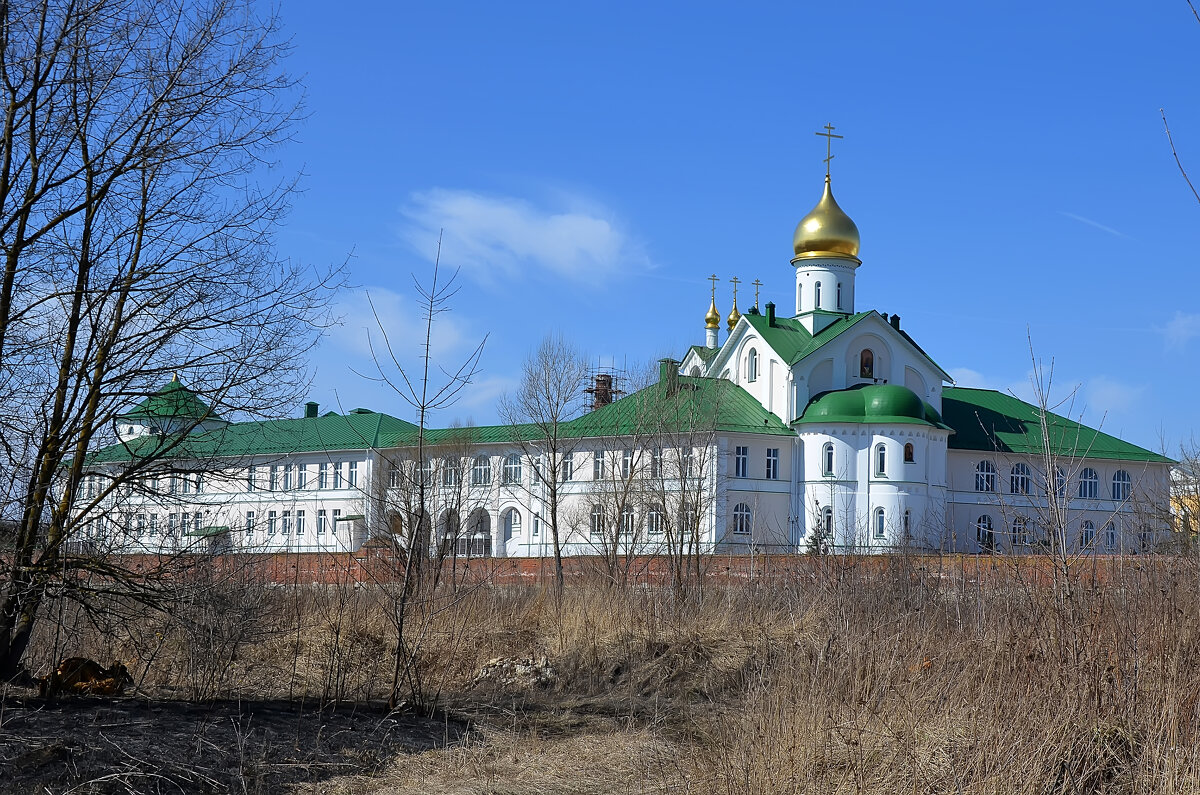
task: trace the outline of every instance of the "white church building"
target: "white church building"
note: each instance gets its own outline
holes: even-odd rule
[[[612,382],[599,377],[591,410],[563,424],[557,449],[539,448],[540,431],[528,425],[425,430],[423,462],[413,462],[419,428],[398,418],[365,409],[323,415],[310,403],[302,418],[229,424],[177,380],[149,396],[119,420],[119,444],[94,453],[79,502],[82,543],[115,551],[354,551],[369,540],[402,537],[407,517],[424,516],[437,548],[463,555],[542,556],[552,554],[547,521],[555,499],[565,554],[653,552],[686,539],[702,551],[836,552],[865,553],[912,551],[1035,553],[1057,548],[1084,553],[1152,552],[1167,532],[1170,459],[999,392],[955,387],[950,376],[901,328],[900,317],[855,306],[855,282],[860,265],[858,228],[835,201],[828,173],[819,202],[796,226],[790,263],[795,273],[795,312],[786,315],[772,302],[740,314],[734,301],[722,343],[715,291],[705,320],[706,340],[676,361],[664,360],[657,384],[612,401]],[[134,488],[112,486],[125,467],[154,459]],[[424,478],[423,504],[414,508],[412,482]],[[547,480],[548,456],[559,458],[552,491]]]

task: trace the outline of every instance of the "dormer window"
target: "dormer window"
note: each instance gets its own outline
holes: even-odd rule
[[[874,378],[873,371],[874,358],[873,353],[870,349],[863,349],[860,354],[860,378]]]

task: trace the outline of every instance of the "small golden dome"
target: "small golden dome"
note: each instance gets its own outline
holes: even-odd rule
[[[859,231],[852,219],[842,210],[833,197],[829,175],[825,179],[824,192],[818,203],[797,225],[794,236],[794,252],[797,257],[836,257],[857,259],[860,243]]]
[[[720,324],[721,316],[715,304],[715,297],[711,300],[710,308],[705,316],[705,324],[706,329],[718,329]]]
[[[733,305],[727,320],[727,329],[730,333],[734,328],[741,317],[741,314],[738,309],[736,303],[736,296],[733,301]]]

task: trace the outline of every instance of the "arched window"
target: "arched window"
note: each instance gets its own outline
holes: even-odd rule
[[[506,539],[511,539],[521,535],[522,521],[520,512],[514,508],[506,512],[504,516],[504,530]]]
[[[619,531],[621,535],[631,537],[634,533],[636,525],[636,518],[634,510],[632,506],[626,505],[622,510],[620,518]]]
[[[752,382],[756,381],[758,372],[758,358],[756,348],[751,348],[747,356],[746,373],[747,381]]]
[[[471,484],[474,486],[481,486],[490,485],[492,478],[492,473],[490,459],[484,455],[476,456],[473,462],[471,472]]]
[[[1028,521],[1025,517],[1019,516],[1014,518],[1012,525],[1012,542],[1014,546],[1029,546],[1030,542]]]
[[[886,536],[886,515],[883,508],[876,508],[874,514],[874,537],[877,539],[884,539]]]
[[[504,484],[516,484],[522,482],[522,466],[521,455],[518,453],[511,453],[506,456],[503,466],[502,475]]]
[[[903,531],[905,540],[908,541],[912,539],[911,514],[911,509],[905,509],[903,516]]]
[[[1031,476],[1029,467],[1023,463],[1018,463],[1012,467],[1010,475],[1010,491],[1014,494],[1029,494],[1030,490]]]
[[[1056,466],[1054,472],[1054,491],[1056,498],[1061,499],[1065,497],[1067,484],[1067,478],[1064,470],[1060,467]]]
[[[985,459],[979,462],[976,467],[975,484],[975,491],[980,492],[996,492],[996,469],[994,465],[991,461]]]
[[[822,474],[828,476],[834,475],[834,444],[830,442],[824,445],[822,452]]]
[[[461,477],[461,464],[457,459],[445,458],[442,462],[442,485],[448,487],[455,487],[459,485]]]
[[[814,293],[814,309],[820,309],[821,305],[821,282],[815,282]]]
[[[909,442],[904,445],[903,451],[904,463],[915,463],[915,449],[913,443]]]
[[[1105,549],[1111,551],[1115,549],[1117,545],[1117,535],[1114,523],[1110,521],[1104,527],[1103,541]]]
[[[701,371],[699,366],[693,365],[689,371],[689,377],[701,377]]]
[[[605,528],[605,520],[603,507],[598,504],[594,504],[591,509],[590,516],[590,532],[592,537],[601,537]]]
[[[838,282],[837,284],[836,301],[836,306],[839,311],[841,311],[843,307],[842,294],[842,283]]]
[[[1129,500],[1131,493],[1131,479],[1129,473],[1124,470],[1119,470],[1114,475],[1112,481],[1112,499],[1120,501]]]
[[[827,538],[832,537],[833,529],[833,512],[832,507],[827,506],[823,509],[822,516],[822,521],[820,531],[822,537]]]
[[[886,452],[886,448],[884,444],[880,443],[875,447],[875,475],[879,477],[886,476],[886,463],[887,459]]]
[[[1098,489],[1099,479],[1098,474],[1095,469],[1090,468],[1086,468],[1081,471],[1080,475],[1077,496],[1082,499],[1096,499],[1098,496]]]
[[[869,349],[864,348],[860,353],[860,377],[865,378],[873,378],[873,363],[874,361],[873,352]]]
[[[1095,539],[1095,526],[1093,522],[1089,520],[1082,521],[1081,529],[1080,542],[1081,549],[1089,549],[1093,546]]]
[[[977,518],[976,524],[977,538],[980,550],[986,552],[990,552],[995,551],[995,539],[992,518],[988,515],[982,515]]]
[[[733,532],[736,534],[750,534],[752,525],[752,512],[749,506],[744,503],[739,503],[734,507],[733,514]]]

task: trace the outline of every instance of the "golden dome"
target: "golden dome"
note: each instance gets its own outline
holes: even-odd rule
[[[741,317],[741,314],[738,309],[736,303],[736,296],[733,301],[733,305],[727,320],[727,329],[730,333],[734,328]]]
[[[718,329],[721,318],[720,314],[715,304],[715,297],[711,300],[710,308],[705,316],[705,324],[706,329]]]
[[[842,210],[833,197],[829,176],[826,175],[823,195],[815,207],[798,223],[794,236],[794,249],[796,257],[836,257],[857,259],[860,242],[859,231],[852,219]]]

